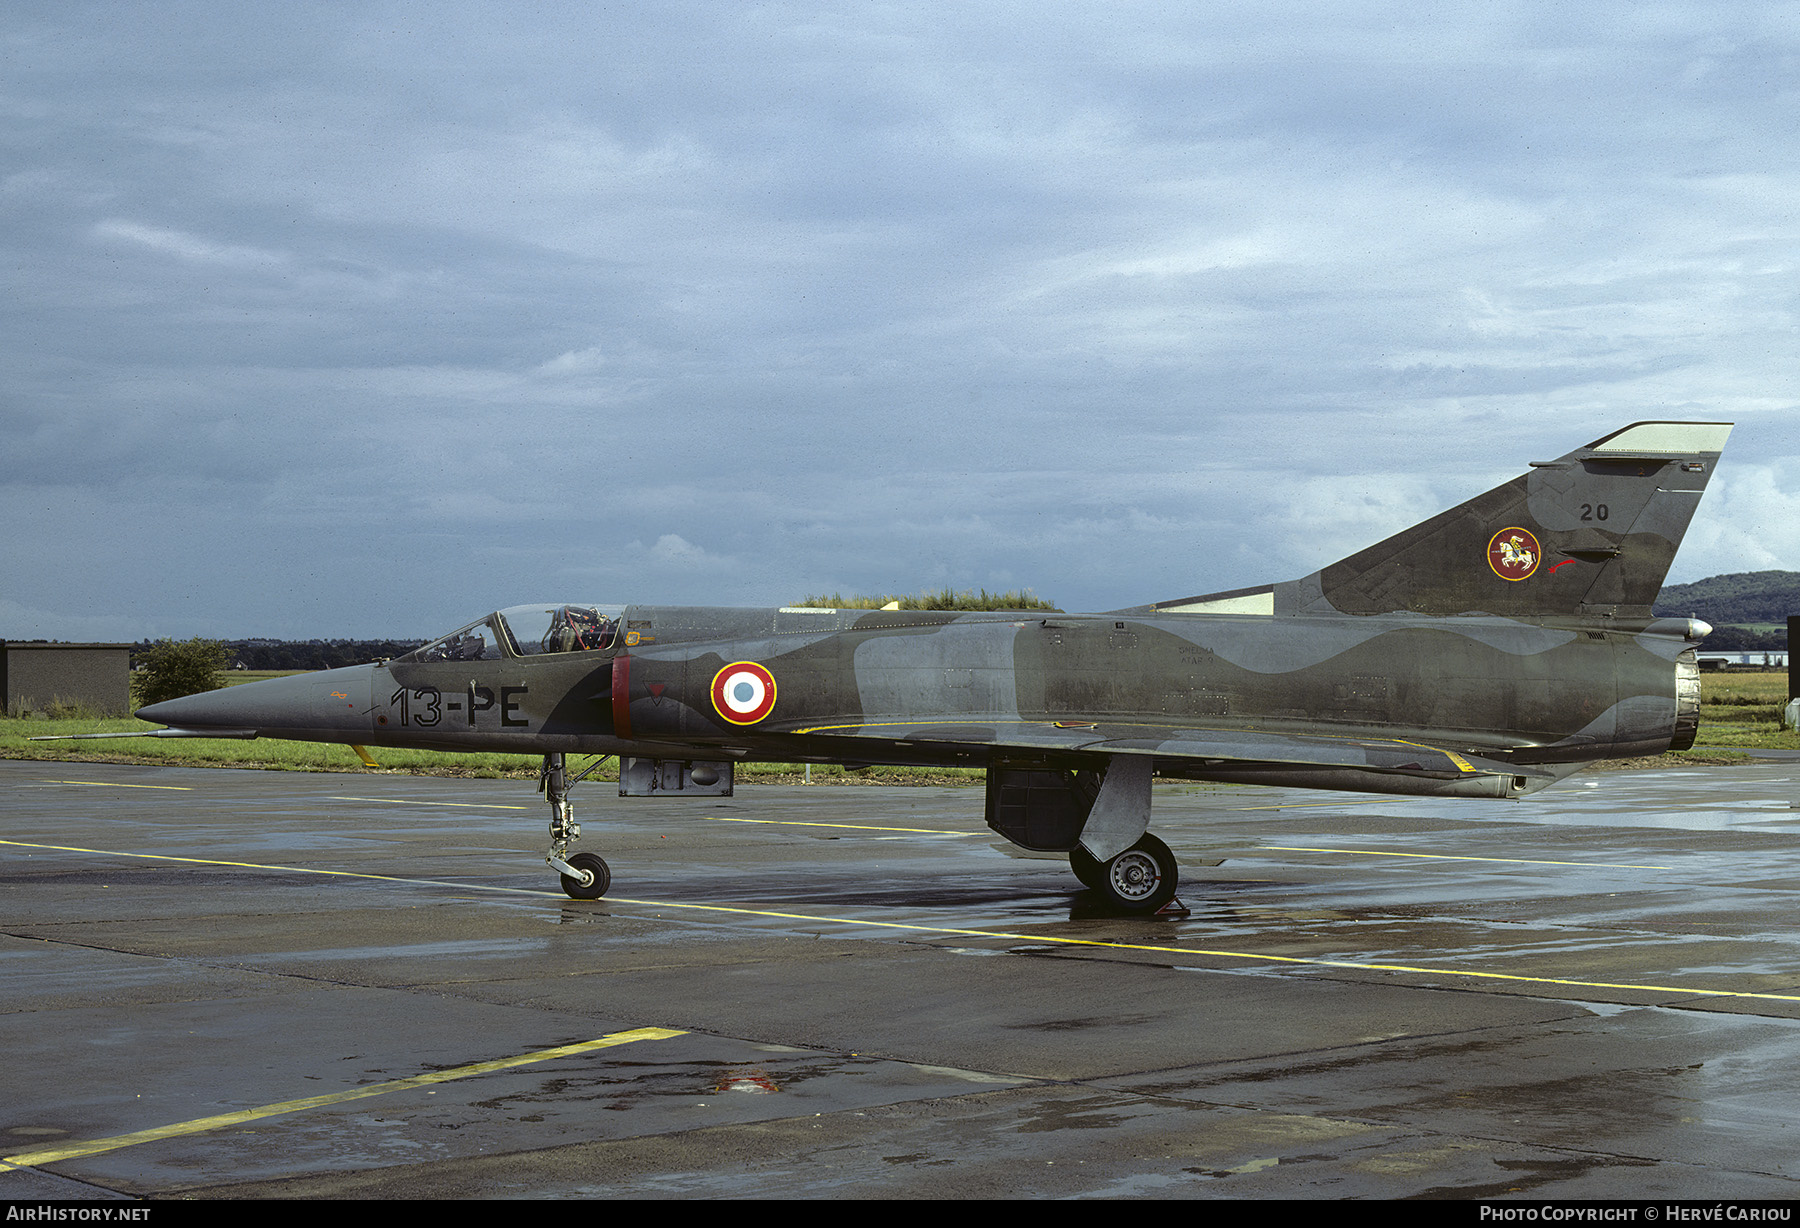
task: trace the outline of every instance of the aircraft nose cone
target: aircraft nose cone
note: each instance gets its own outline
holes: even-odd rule
[[[337,741],[368,732],[368,711],[373,666],[354,666],[238,685],[150,704],[136,711],[139,718],[183,729],[206,730],[256,731],[265,736]]]
[[[149,704],[130,714],[142,720],[154,720],[168,726],[179,726],[183,729],[196,729],[207,726],[223,726],[235,723],[220,718],[230,714],[229,702],[225,702],[225,687],[217,691],[201,691],[196,695],[183,695],[178,699],[167,699],[157,704]]]
[[[175,714],[180,710],[181,699],[177,699],[151,704],[134,710],[133,716],[145,721],[170,725],[174,725],[179,723]]]
[[[244,724],[238,703],[233,703],[229,691],[237,688],[222,688],[215,690],[163,701],[137,709],[134,714],[140,719],[183,728],[238,727]]]

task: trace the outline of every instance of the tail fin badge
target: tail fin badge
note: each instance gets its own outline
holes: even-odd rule
[[[1542,556],[1542,550],[1538,541],[1530,531],[1517,527],[1508,527],[1497,532],[1490,540],[1487,551],[1489,567],[1502,579],[1515,582],[1527,579],[1536,571]]]

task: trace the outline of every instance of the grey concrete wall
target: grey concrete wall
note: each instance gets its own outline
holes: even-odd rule
[[[130,711],[129,670],[129,644],[28,644],[0,641],[0,685],[4,690],[5,711],[10,715],[27,708],[42,712],[58,701],[80,703],[102,715],[124,715]]]

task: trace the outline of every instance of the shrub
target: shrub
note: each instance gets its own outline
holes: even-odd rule
[[[227,663],[227,651],[222,642],[197,638],[179,643],[168,639],[161,640],[136,655],[137,668],[132,674],[131,687],[136,706],[142,706],[218,688],[217,674]]]

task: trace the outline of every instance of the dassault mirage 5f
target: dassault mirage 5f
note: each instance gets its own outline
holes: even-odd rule
[[[1699,621],[1652,617],[1653,603],[1731,428],[1727,423],[1649,421],[1629,425],[1302,579],[1095,614],[775,608],[759,609],[548,603],[502,609],[394,660],[254,683],[149,705],[137,715],[169,726],[151,736],[267,737],[378,746],[533,753],[544,758],[539,786],[551,808],[549,863],[571,897],[598,899],[611,883],[607,863],[591,852],[575,853],[567,754],[618,755],[621,796],[727,796],[737,762],[946,765],[986,768],[986,823],[1024,849],[1066,852],[1076,877],[1118,911],[1153,912],[1173,898],[1179,873],[1167,845],[1150,833],[1153,777],[1466,798],[1516,798],[1555,782],[1589,761],[1691,747],[1700,710],[1695,645],[1711,629]]]

